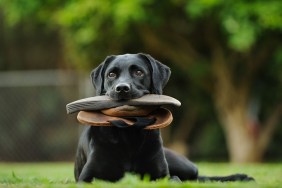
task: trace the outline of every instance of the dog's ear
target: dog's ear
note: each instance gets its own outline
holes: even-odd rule
[[[171,74],[170,68],[167,66],[161,63],[155,59],[151,56],[147,54],[140,53],[137,55],[143,59],[145,59],[149,64],[149,66],[151,70],[152,78],[151,77],[152,81],[151,92],[154,94],[162,94],[163,90],[169,79]]]
[[[96,91],[96,95],[103,95],[105,94],[104,87],[104,76],[105,70],[109,64],[110,62],[114,60],[116,56],[112,55],[113,56],[107,56],[105,60],[96,68],[92,70],[91,75],[90,73],[92,83]]]

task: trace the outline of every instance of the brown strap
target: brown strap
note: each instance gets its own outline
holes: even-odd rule
[[[128,119],[122,117],[118,117],[110,116],[104,114],[99,111],[80,111],[77,116],[77,118],[80,123],[92,126],[112,126],[112,125],[109,121],[121,120],[128,124],[130,126],[132,126],[135,122]],[[171,123],[173,119],[172,115],[170,111],[164,108],[160,108],[152,112],[147,116],[145,117],[150,118],[156,118],[156,119],[155,123],[146,127],[145,129],[149,130],[154,129],[158,129],[163,128],[167,126]]]

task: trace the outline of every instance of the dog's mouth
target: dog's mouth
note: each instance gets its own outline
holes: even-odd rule
[[[121,92],[117,93],[113,91],[108,93],[105,94],[107,95],[114,100],[127,100],[139,98],[145,95],[151,93],[147,90],[137,90],[139,91],[125,92]]]

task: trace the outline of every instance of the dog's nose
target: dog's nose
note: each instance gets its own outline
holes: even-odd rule
[[[121,84],[116,85],[115,90],[116,93],[125,92],[127,93],[128,92],[131,90],[130,87],[130,85],[125,83],[121,83]]]

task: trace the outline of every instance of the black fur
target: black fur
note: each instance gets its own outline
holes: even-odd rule
[[[223,181],[246,180],[252,180],[248,176],[239,174],[223,177],[203,177],[198,176],[198,170],[196,166],[186,158],[168,149],[163,147],[161,135],[159,130],[145,130],[141,128],[129,127],[131,128],[103,127],[86,126],[80,138],[75,163],[75,177],[76,181],[91,182],[94,178],[110,181],[116,181],[122,178],[126,172],[130,172],[142,175],[148,174],[153,180],[165,177],[170,177],[175,180]],[[148,54],[129,54],[114,56],[109,56],[95,69],[91,72],[91,78],[96,91],[96,95],[108,95],[115,100],[119,100],[137,98],[149,93],[158,94],[162,94],[165,86],[169,79],[171,73],[169,68],[153,58]]]

